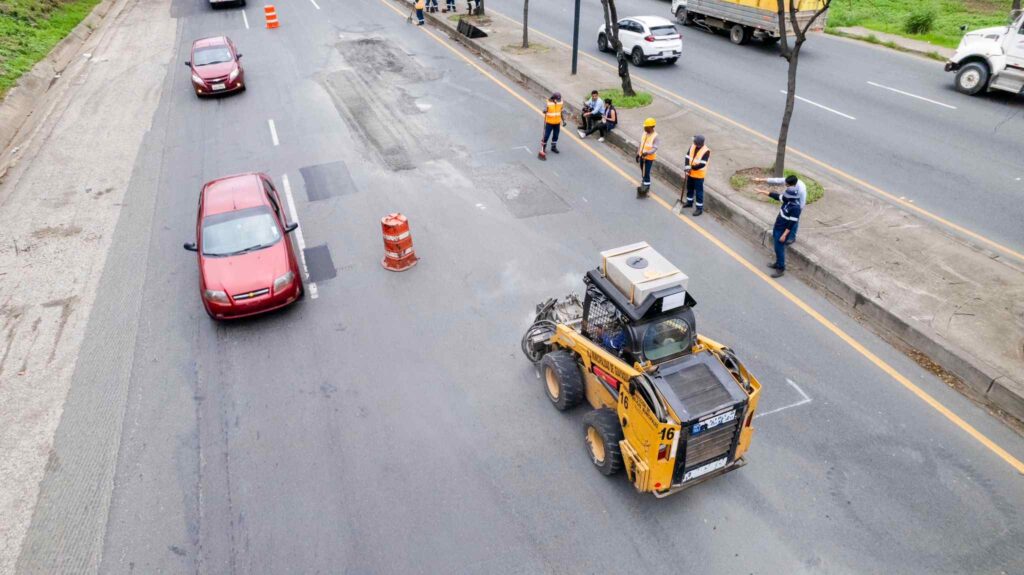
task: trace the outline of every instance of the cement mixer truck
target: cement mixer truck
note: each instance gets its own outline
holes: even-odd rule
[[[954,83],[956,89],[960,92],[971,95],[975,95],[991,90],[997,90],[1021,94],[1024,90],[1024,12],[1018,12],[1013,15],[1009,25],[976,30],[966,33],[962,39],[955,53],[945,65],[946,72],[956,72]]]

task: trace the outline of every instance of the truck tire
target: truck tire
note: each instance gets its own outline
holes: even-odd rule
[[[631,60],[634,66],[638,67],[642,67],[646,62],[642,49],[635,46],[631,54]]]
[[[557,410],[566,411],[580,404],[584,398],[584,384],[581,370],[573,354],[564,350],[559,350],[544,355],[540,362],[545,391],[547,396]]]
[[[970,62],[959,69],[955,78],[955,86],[956,90],[962,93],[970,95],[976,95],[983,91],[987,87],[989,78],[989,71],[987,66],[979,62]]]
[[[738,24],[734,24],[730,29],[729,33],[730,39],[734,44],[739,45],[746,44],[750,37],[750,32],[745,26]]]
[[[588,455],[594,464],[603,475],[610,476],[623,470],[623,460],[619,443],[623,438],[622,429],[615,411],[607,407],[589,412],[583,419],[585,445]]]
[[[609,52],[609,46],[608,42],[607,37],[604,33],[600,33],[598,37],[598,50],[603,53]]]
[[[681,6],[676,10],[675,15],[676,19],[684,26],[689,25],[689,21],[687,12],[686,7]]]

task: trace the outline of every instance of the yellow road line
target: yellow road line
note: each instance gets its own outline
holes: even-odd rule
[[[1020,473],[1024,475],[1024,464],[900,373],[894,368],[805,302],[762,271],[711,233],[690,219],[678,214],[673,214],[679,219],[779,293],[883,371],[985,447],[1005,461]],[[532,103],[432,31],[422,28],[423,32],[457,56],[526,106],[539,116],[544,116],[537,103]],[[605,165],[631,183],[637,183],[637,178],[630,175],[568,129],[569,137]],[[673,207],[657,195],[649,196],[671,213]],[[399,10],[388,0],[378,0],[403,18],[407,15]]]
[[[1003,253],[1024,261],[1024,254],[990,239],[888,192],[791,146],[786,146],[790,152],[818,166],[867,189],[903,207],[941,224],[963,235]],[[631,71],[632,78],[676,100],[681,104],[697,109],[746,132],[773,145],[777,145],[777,140],[743,124],[688,99],[642,77]],[[617,72],[617,67],[581,50],[581,55],[605,67]],[[572,49],[570,45],[531,27],[532,32],[566,48]],[[492,9],[488,9],[488,14],[492,13],[521,26],[521,22]]]

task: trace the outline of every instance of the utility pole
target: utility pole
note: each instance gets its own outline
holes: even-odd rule
[[[575,6],[573,32],[572,59],[571,74],[574,75],[577,73],[579,33],[580,9],[581,0],[575,0]]]

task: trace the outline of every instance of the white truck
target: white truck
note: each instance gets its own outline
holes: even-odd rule
[[[955,88],[964,94],[974,95],[990,90],[998,90],[1016,93],[1024,93],[1024,11],[1013,14],[1010,25],[988,28],[972,31],[964,35],[955,53],[945,66],[945,71],[956,71]]]
[[[781,38],[778,20],[778,0],[672,0],[671,11],[682,25],[694,25],[711,30],[727,30],[732,43],[740,45],[754,38],[770,43],[776,42]],[[797,5],[797,23],[803,28],[822,5],[821,0],[787,0],[787,9],[794,1]],[[827,11],[815,21],[809,31],[819,31],[824,29],[827,16]],[[794,35],[787,12],[786,31],[788,36]]]

